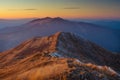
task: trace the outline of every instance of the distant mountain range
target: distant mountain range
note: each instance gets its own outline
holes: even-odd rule
[[[101,26],[102,27],[114,29],[116,29],[120,30],[120,19],[71,19],[71,20],[79,22],[81,21],[82,22],[86,22],[96,24]]]
[[[0,19],[0,29],[8,27],[21,26],[19,25],[24,24],[30,21],[36,19],[34,18],[28,18],[24,19]]]
[[[120,52],[120,39],[119,31],[113,29],[113,30],[101,27],[101,26],[90,23],[84,22],[78,22],[66,20],[59,17],[54,18],[46,17],[47,18],[42,18],[33,20],[20,26],[16,27],[8,27],[1,29],[0,30],[0,45],[3,45],[0,47],[0,51],[4,51],[14,47],[18,45],[22,42],[28,39],[38,36],[43,36],[50,35],[56,32],[61,31],[68,32],[72,32],[78,34],[84,38],[85,38],[93,42],[94,42],[99,45],[113,52]]]
[[[30,39],[26,41],[14,48],[10,50],[0,53],[0,80],[120,80],[120,74],[119,76],[120,70],[120,54],[114,54],[102,48],[94,43],[90,42],[90,41],[83,38],[78,35],[72,33],[60,32],[56,32],[58,33],[49,36],[43,37],[37,37]]]
[[[92,23],[103,26],[109,28],[114,29],[116,29],[120,30],[120,20],[100,20],[96,21],[92,22]]]

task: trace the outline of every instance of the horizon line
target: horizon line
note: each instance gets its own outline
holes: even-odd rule
[[[74,17],[76,18],[70,17],[68,18],[62,17],[59,18],[68,19],[84,19],[82,20],[89,19],[87,20],[92,19],[94,20],[97,19],[95,20],[99,19],[97,20],[101,19],[105,20],[109,20],[114,19],[112,20],[116,19],[114,20],[120,20],[120,18],[85,18],[77,17],[79,18]],[[0,18],[0,20],[13,20],[26,19],[36,19],[49,17],[49,16],[45,16],[47,17],[28,17],[18,18],[20,17],[16,18]],[[51,18],[57,18],[55,17],[50,17]]]

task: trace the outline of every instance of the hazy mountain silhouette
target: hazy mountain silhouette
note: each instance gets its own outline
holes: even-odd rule
[[[43,36],[50,35],[54,33],[59,31],[70,32],[76,33],[85,38],[90,40],[107,49],[114,52],[119,52],[120,50],[120,41],[119,36],[115,30],[110,30],[106,28],[103,28],[97,25],[89,23],[83,22],[76,22],[63,19],[59,17],[54,18],[46,17],[47,18],[37,19],[36,19],[25,24],[20,26],[20,27],[5,28],[0,30],[0,45],[2,45],[2,47],[0,47],[0,51],[4,51],[8,49],[12,48],[16,46],[22,42],[33,37],[39,36]]]
[[[28,23],[26,22],[36,19],[34,18],[26,18],[24,19],[0,19],[0,29],[8,27],[11,27],[18,26],[18,27],[22,24]]]

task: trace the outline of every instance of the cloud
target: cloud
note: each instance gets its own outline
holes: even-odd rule
[[[25,9],[7,9],[10,11],[22,11],[20,10],[24,11],[22,10],[27,11],[34,11],[38,9],[31,8],[27,8]]]
[[[29,9],[23,9],[27,11],[33,11],[38,9],[31,8],[27,8]]]
[[[80,7],[64,7],[66,8],[62,8],[65,9],[80,9]]]

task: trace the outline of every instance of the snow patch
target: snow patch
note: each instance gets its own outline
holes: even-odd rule
[[[76,62],[81,63],[82,63],[80,60],[76,59]]]
[[[111,68],[106,66],[97,66],[99,70],[100,69],[104,69],[105,68],[112,73],[119,75],[118,73]]]
[[[51,53],[50,56],[55,57],[64,57],[62,55],[57,52],[53,52],[55,53]]]

